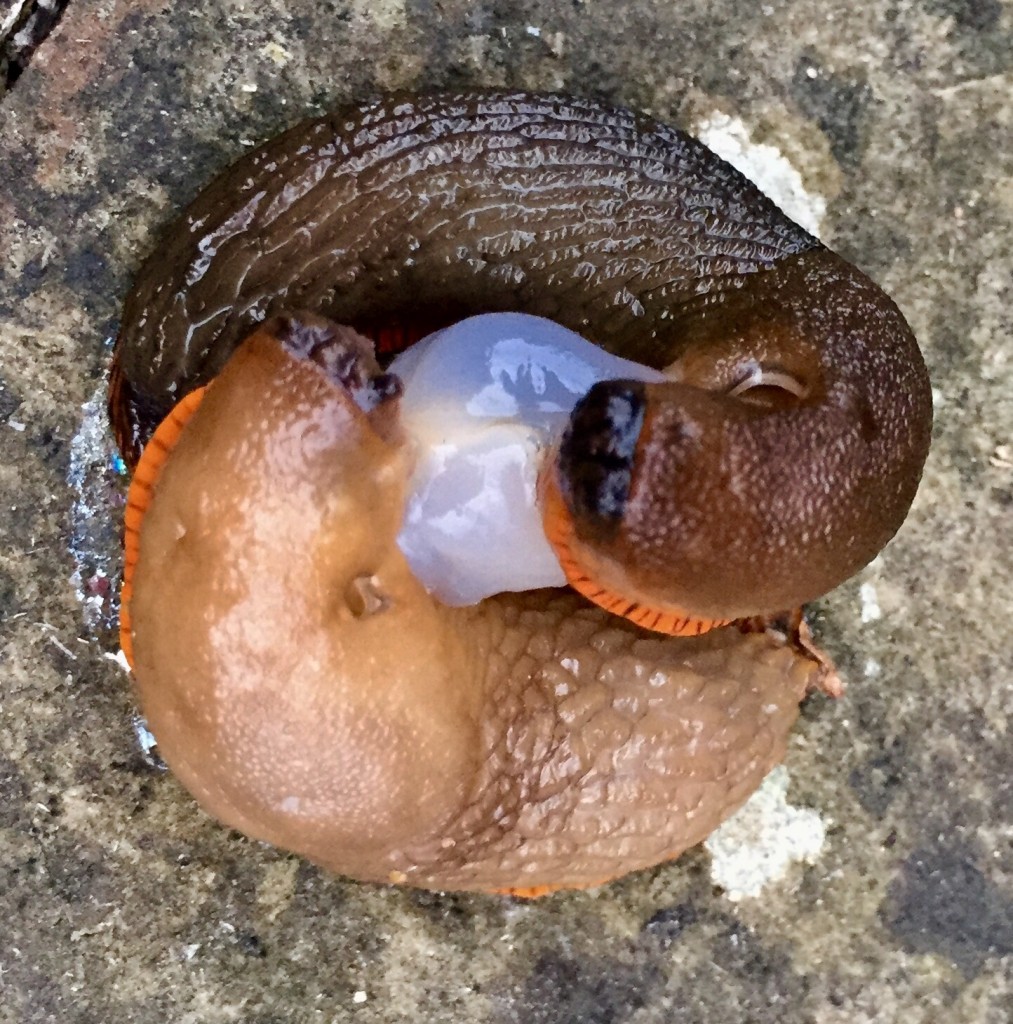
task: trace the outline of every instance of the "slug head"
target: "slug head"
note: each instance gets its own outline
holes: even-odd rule
[[[793,465],[788,448],[805,445],[805,430],[793,439],[793,421],[799,416],[799,399],[782,388],[763,385],[759,392],[720,393],[681,383],[648,384],[614,381],[597,384],[576,407],[543,486],[547,531],[572,585],[598,604],[654,630],[693,634],[731,620],[793,608],[829,588],[818,551],[792,541],[808,524],[805,491],[784,474]]]
[[[613,380],[596,383],[575,406],[559,446],[557,465],[561,492],[572,516],[579,521],[581,535],[611,539],[620,526],[630,492],[637,445],[644,420],[645,406],[645,386],[642,382]]]
[[[629,550],[628,523],[638,501],[637,480],[652,385],[638,381],[616,380],[599,382],[576,404],[555,456],[544,469],[540,487],[545,530],[571,586],[597,604],[650,630],[677,635],[697,635],[729,620],[727,616],[712,614],[685,600],[686,588],[672,588],[670,577],[658,582],[638,580]]]
[[[411,574],[394,540],[400,526],[408,466],[398,435],[395,394],[353,336],[331,337],[328,357],[313,343],[294,356],[307,339],[306,319],[269,324],[241,346],[205,395],[166,461],[142,527],[131,604],[135,677],[141,703],[166,762],[209,812],[236,828],[321,861],[336,847],[346,851],[346,870],[375,878],[389,852],[409,837],[424,836],[457,807],[475,770],[475,696],[466,685],[472,673],[468,657],[440,610]]]

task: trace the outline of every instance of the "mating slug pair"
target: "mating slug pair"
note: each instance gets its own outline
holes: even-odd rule
[[[697,842],[740,805],[781,756],[801,698],[824,670],[796,638],[720,624],[790,610],[832,588],[868,562],[899,527],[914,496],[928,447],[931,410],[925,366],[902,314],[871,281],[786,218],[744,178],[690,137],[645,117],[586,100],[519,93],[392,97],[300,125],[242,159],[197,198],[143,270],[127,301],[113,371],[109,408],[128,462],[138,462],[129,500],[123,633],[144,711],[167,762],[204,807],[230,825],[359,879],[529,894],[586,885],[671,857]],[[405,536],[423,489],[441,475],[514,480],[543,526],[527,533],[551,544],[546,581],[573,587],[510,592],[512,573],[526,579],[535,555],[482,551],[486,512],[500,502],[514,534],[527,511],[480,487],[468,500],[480,523],[470,564],[501,561],[478,605],[437,598],[410,567]],[[572,379],[591,381],[546,427],[541,388],[570,374],[570,356],[531,355],[539,345],[510,328],[495,344],[466,336],[458,362],[482,352],[475,391],[423,374],[413,350],[384,367],[405,343],[473,316],[500,311],[534,313],[595,343],[604,353],[574,356]],[[426,523],[462,529],[460,507],[434,493]],[[528,374],[534,414],[507,416],[518,374]],[[415,419],[428,386],[437,426]],[[472,414],[497,436],[473,440]],[[438,549],[435,562],[456,556],[464,542]],[[451,419],[470,440],[447,439]]]

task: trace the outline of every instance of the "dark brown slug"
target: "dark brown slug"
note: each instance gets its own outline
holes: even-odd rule
[[[667,382],[603,381],[579,403],[544,483],[547,530],[574,585],[600,604],[650,608],[693,633],[715,623],[792,608],[827,591],[872,559],[906,516],[927,451],[932,414],[927,377],[914,337],[894,304],[869,279],[791,222],[747,181],[691,137],[640,115],[558,95],[484,94],[389,98],[300,125],[240,160],[198,197],[145,266],[126,304],[112,375],[110,409],[123,452],[133,465],[155,427],[185,395],[214,380],[168,458],[136,486],[155,495],[133,544],[127,626],[143,706],[168,762],[205,806],[230,824],[360,878],[466,890],[580,886],[664,859],[697,842],[741,803],[780,756],[800,698],[824,673],[806,650],[774,633],[719,629],[697,639],[662,639],[561,592],[500,596],[471,609],[445,609],[412,576],[395,543],[408,473],[397,440],[396,394],[368,409],[355,401],[347,372],[377,383],[383,374],[351,332],[302,314],[249,332],[282,310],[310,310],[379,338],[407,324],[443,325],[476,313],[517,309],[554,319],[620,356],[666,370]],[[306,357],[308,335],[346,356],[321,365]]]

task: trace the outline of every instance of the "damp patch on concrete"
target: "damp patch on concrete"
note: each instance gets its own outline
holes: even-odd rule
[[[950,960],[969,979],[981,971],[988,957],[1004,957],[1013,953],[1013,900],[988,878],[979,865],[980,853],[959,839],[948,838],[916,850],[908,857],[890,889],[881,913],[886,923],[909,951],[934,954]]]

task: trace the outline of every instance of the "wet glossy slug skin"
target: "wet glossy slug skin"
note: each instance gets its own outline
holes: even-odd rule
[[[364,414],[337,380],[297,353],[321,338],[319,322],[270,324],[244,345],[209,390],[166,462],[142,530],[131,604],[135,677],[145,715],[171,768],[207,810],[226,823],[362,880],[399,881],[440,889],[498,889],[587,885],[668,858],[699,841],[744,800],[781,756],[801,698],[820,679],[821,667],[776,636],[723,629],[698,639],[654,637],[564,591],[535,591],[453,610],[432,599],[411,573],[397,544],[409,465],[398,437],[396,396]],[[349,336],[335,329],[338,351]]]
[[[912,334],[894,304],[867,278],[788,220],[748,182],[690,137],[642,116],[579,99],[521,94],[391,97],[298,126],[236,163],[200,195],[154,253],[128,298],[117,348],[113,414],[128,451],[136,448],[181,394],[213,377],[251,325],[274,311],[308,308],[353,325],[450,321],[472,313],[512,308],[549,316],[620,355],[659,367],[671,364],[675,382],[643,389],[644,426],[622,517],[602,515],[593,484],[594,456],[575,442],[556,482],[573,522],[574,545],[609,583],[650,596],[659,588],[701,616],[722,619],[793,607],[830,589],[870,560],[899,526],[914,495],[928,445],[931,410],[926,372]],[[759,369],[793,381],[799,400],[781,390],[767,409],[736,392]]]
[[[572,549],[611,584],[650,596],[660,586],[704,616],[723,618],[790,607],[836,584],[869,560],[900,524],[916,489],[931,426],[927,379],[915,342],[895,305],[865,277],[789,221],[742,178],[686,135],[634,114],[561,97],[494,94],[387,99],[297,127],[236,164],[201,194],[145,266],[125,308],[109,405],[129,456],[182,395],[219,374],[168,460],[142,531],[131,605],[136,676],[144,707],[169,763],[207,808],[230,824],[359,878],[476,889],[587,884],[670,856],[701,839],[743,800],[780,756],[801,695],[821,675],[817,664],[776,636],[721,629],[698,639],[659,639],[559,591],[496,598],[470,610],[439,607],[410,575],[394,541],[406,484],[394,397],[366,415],[290,342],[315,321],[272,327],[228,361],[252,326],[279,310],[312,309],[350,325],[439,324],[473,313],[512,308],[549,316],[620,355],[671,370],[671,384],[599,384],[577,408],[546,488],[560,499]],[[609,435],[610,390],[626,387],[642,418],[620,516],[599,500],[599,452],[587,439]]]

